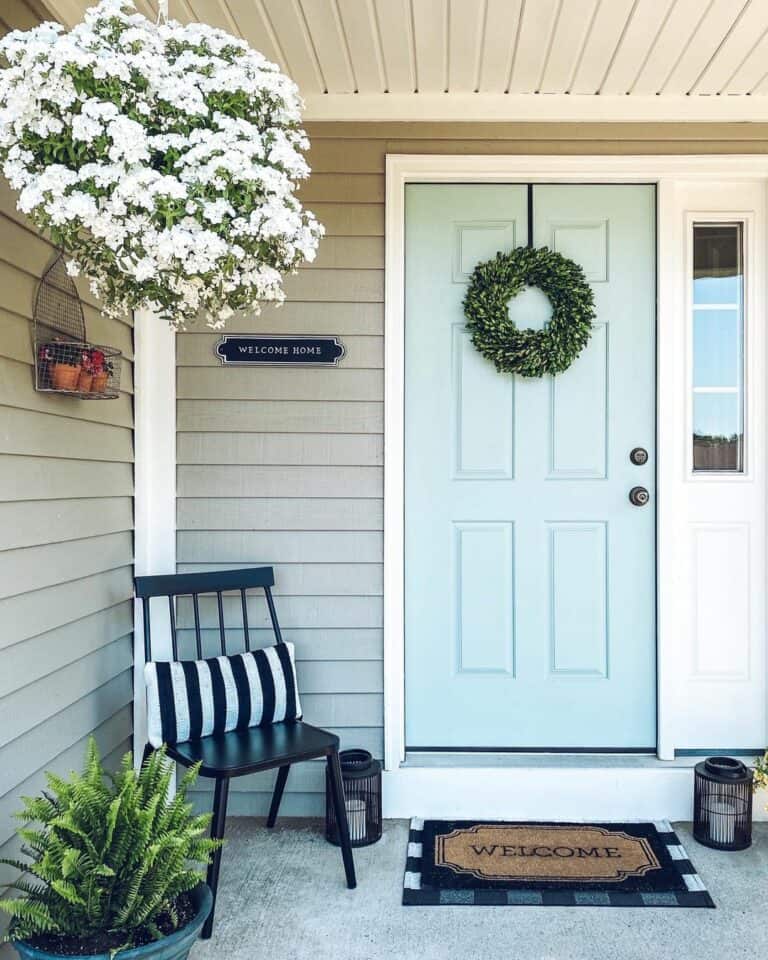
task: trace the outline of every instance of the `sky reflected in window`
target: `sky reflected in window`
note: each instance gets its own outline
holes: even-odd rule
[[[743,229],[741,223],[694,224],[693,291],[693,464],[695,471],[743,471],[744,422],[744,390]]]

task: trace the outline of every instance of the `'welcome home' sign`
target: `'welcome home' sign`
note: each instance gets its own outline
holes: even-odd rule
[[[345,346],[336,336],[247,335],[237,334],[226,334],[216,343],[215,352],[223,365],[244,365],[259,364],[284,366],[297,365],[337,365],[345,354]]]

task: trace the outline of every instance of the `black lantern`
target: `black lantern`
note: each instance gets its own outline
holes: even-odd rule
[[[369,845],[379,840],[382,834],[382,788],[381,765],[368,751],[360,749],[341,750],[340,756],[345,802],[350,835],[351,845],[357,847]],[[338,826],[335,815],[329,778],[326,771],[326,840],[339,846]]]
[[[740,761],[726,757],[711,757],[695,766],[694,803],[694,838],[702,844],[719,850],[740,850],[749,847],[752,841],[752,801],[753,773]]]

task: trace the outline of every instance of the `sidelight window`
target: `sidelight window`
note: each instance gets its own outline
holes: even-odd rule
[[[717,222],[693,224],[693,288],[692,292],[693,352],[693,468],[695,472],[719,472],[742,473],[744,469],[744,432],[745,410],[744,372],[745,366],[744,333],[744,231],[742,222]]]

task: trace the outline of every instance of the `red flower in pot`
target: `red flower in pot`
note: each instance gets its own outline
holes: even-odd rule
[[[102,393],[106,390],[111,366],[107,361],[104,352],[96,348],[90,349],[90,362],[92,373],[92,377],[91,392]]]

